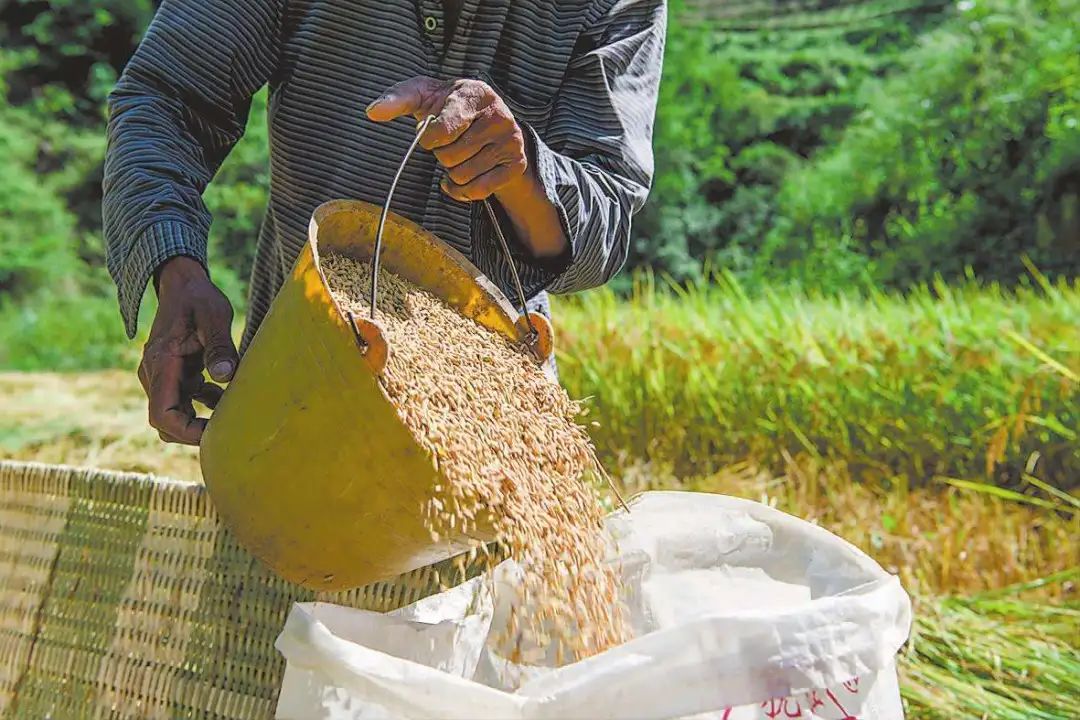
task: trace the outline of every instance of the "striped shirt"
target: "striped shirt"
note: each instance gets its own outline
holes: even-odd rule
[[[445,38],[443,0],[165,0],[110,97],[103,216],[109,263],[128,334],[133,337],[140,300],[156,267],[171,256],[188,255],[206,263],[210,215],[200,196],[244,130],[252,95],[269,85],[270,197],[255,253],[242,351],[255,332],[305,242],[311,212],[324,201],[344,197],[382,204],[397,166],[413,136],[415,123],[405,119],[382,125],[367,121],[364,108],[394,83],[416,76],[484,79],[501,96],[526,132],[530,161],[559,217],[570,249],[560,263],[533,258],[503,221],[531,305],[546,312],[545,292],[568,293],[603,284],[619,270],[627,255],[632,216],[644,203],[653,174],[651,142],[666,23],[664,0],[461,0],[452,35]],[[393,210],[420,224],[465,255],[513,299],[512,277],[482,203],[463,204],[440,191],[441,172],[432,153],[420,152],[409,162],[396,191]]]

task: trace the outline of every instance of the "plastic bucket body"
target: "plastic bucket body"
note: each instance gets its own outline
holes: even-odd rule
[[[491,541],[490,529],[481,527],[473,538],[460,535],[433,542],[421,516],[424,504],[445,481],[399,417],[380,384],[352,322],[331,297],[319,263],[319,251],[339,253],[360,260],[370,260],[379,216],[378,207],[357,201],[331,201],[314,212],[307,242],[244,356],[236,374],[214,412],[201,442],[201,462],[204,480],[218,512],[239,542],[284,579],[318,590],[340,590],[382,580],[449,557],[476,541]],[[382,266],[432,292],[467,317],[515,342],[523,340],[522,320],[500,291],[461,255],[412,222],[391,215],[384,230]]]

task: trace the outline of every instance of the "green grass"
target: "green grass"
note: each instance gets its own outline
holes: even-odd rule
[[[136,366],[139,347],[128,341],[121,323],[115,296],[108,290],[102,289],[94,294],[77,294],[61,291],[39,291],[18,304],[0,301],[0,368],[21,371],[46,369],[63,371]]]
[[[1080,474],[1080,284],[1047,284],[1036,272],[1030,285],[1011,292],[994,286],[920,288],[906,295],[879,293],[828,298],[784,289],[750,297],[730,276],[687,289],[670,286],[647,275],[638,276],[628,299],[603,289],[556,302],[555,317],[561,376],[572,395],[588,398],[594,440],[609,464],[617,468],[626,459],[664,466],[680,476],[701,476],[749,459],[775,470],[785,467],[785,455],[843,462],[853,478],[905,476],[918,481],[982,482],[1019,487],[1029,474],[1064,489],[1077,486]],[[135,366],[139,345],[124,338],[113,298],[105,291],[88,297],[47,296],[16,306],[0,307],[0,369],[67,370]],[[144,332],[153,307],[149,301],[142,316]]]
[[[1033,461],[1037,476],[1058,486],[1075,487],[1080,478],[1080,284],[1049,285],[1037,273],[1031,285],[1010,292],[993,285],[956,288],[941,284],[902,295],[881,293],[833,298],[782,290],[751,298],[727,275],[710,284],[681,290],[642,275],[628,301],[602,290],[558,302],[555,311],[561,377],[573,396],[588,397],[595,442],[608,460],[629,457],[669,466],[680,476],[707,473],[747,458],[781,468],[785,454],[844,461],[856,479],[866,470],[879,478],[900,474],[914,479],[983,478],[999,483],[1020,482]]]
[[[996,720],[1068,720],[1076,718],[1080,688],[1080,606],[1076,602],[1054,605],[1019,598],[1020,589],[1008,589],[971,598],[946,598],[917,604],[914,632],[901,659],[902,691],[910,720],[953,720],[957,718],[992,718]],[[1080,569],[1073,569],[1052,579],[1057,583],[1074,583],[1080,579]]]

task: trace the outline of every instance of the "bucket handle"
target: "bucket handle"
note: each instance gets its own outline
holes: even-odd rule
[[[408,161],[431,122],[436,120],[435,115],[429,115],[417,124],[416,134],[400,163],[388,191],[387,196],[382,208],[376,234],[372,258],[372,267],[370,297],[370,321],[375,322],[377,299],[377,285],[384,227],[390,209],[392,198],[404,169]]]
[[[377,229],[372,258],[372,270],[370,296],[370,320],[374,324],[377,304],[377,287],[384,227],[391,206],[392,198],[404,169],[408,161],[430,124],[437,119],[435,115],[429,115],[417,124],[416,134],[397,169],[383,205]],[[537,329],[535,321],[528,309],[522,283],[507,241],[495,213],[488,200],[483,201],[504,255],[510,269],[527,331],[525,339],[526,346],[536,347],[544,345],[542,333]],[[550,354],[550,337],[545,342],[548,346],[547,353]],[[545,334],[551,336],[550,331]]]
[[[388,352],[375,320],[377,301],[377,284],[384,227],[390,208],[393,195],[405,166],[430,124],[437,119],[435,115],[429,115],[417,123],[416,134],[397,169],[381,211],[373,250],[370,298],[370,321],[366,322],[353,317],[354,330],[364,346],[378,350],[368,359],[376,373],[380,373],[387,362]],[[524,324],[526,332],[525,343],[542,361],[553,352],[553,342],[550,324],[542,315],[533,316],[529,311],[519,273],[500,223],[489,201],[485,197],[483,201],[510,270],[521,307],[518,325]],[[626,512],[630,512],[628,505],[598,460],[594,467],[613,491]],[[538,323],[543,330],[538,330]]]

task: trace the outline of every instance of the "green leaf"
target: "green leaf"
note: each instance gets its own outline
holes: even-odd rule
[[[1036,506],[1048,509],[1059,510],[1070,510],[1062,505],[1039,498],[1030,496],[1008,489],[984,483],[960,479],[943,477],[938,480],[959,489],[969,490],[997,497],[1002,499]]]

